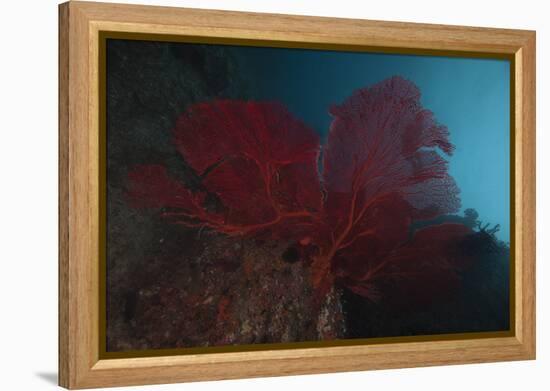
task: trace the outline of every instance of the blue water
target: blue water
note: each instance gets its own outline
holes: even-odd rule
[[[437,121],[449,127],[452,142],[456,147],[454,155],[449,158],[450,172],[461,190],[462,209],[475,208],[482,223],[501,224],[497,237],[505,242],[510,240],[510,79],[510,63],[506,60],[480,59],[325,51],[293,49],[234,47],[235,53],[249,70],[254,99],[280,101],[286,104],[292,112],[318,131],[321,136],[326,136],[331,120],[328,111],[329,105],[340,103],[355,90],[375,83],[394,75],[400,75],[412,81],[419,87],[422,94],[421,103],[427,108],[434,112]]]

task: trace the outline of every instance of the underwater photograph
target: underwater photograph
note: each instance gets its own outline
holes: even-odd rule
[[[105,59],[106,125],[105,315],[106,353],[172,349],[284,344],[405,337],[423,337],[508,331],[512,328],[510,273],[513,224],[511,217],[511,63],[505,59],[154,41],[107,38]]]

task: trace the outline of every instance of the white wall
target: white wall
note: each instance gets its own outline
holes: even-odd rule
[[[57,362],[57,0],[28,0],[23,1],[5,1],[1,3],[0,118],[0,216],[1,299],[0,347],[2,366],[0,390],[37,390],[54,388]],[[550,248],[548,240],[550,215],[549,208],[550,189],[548,171],[550,164],[548,125],[548,98],[550,65],[548,61],[549,12],[544,16],[544,1],[464,0],[453,2],[420,0],[378,1],[343,0],[328,1],[312,0],[223,0],[140,1],[136,3],[283,13],[514,28],[536,29],[538,33],[538,117],[537,163],[538,167],[538,309],[538,360],[534,362],[519,362],[293,377],[189,384],[141,388],[160,390],[214,390],[222,387],[227,390],[275,390],[301,388],[318,389],[323,388],[369,390],[407,389],[412,390],[516,390],[520,388],[532,390],[548,389],[550,382],[548,323],[550,309],[548,303],[549,285],[547,264]]]

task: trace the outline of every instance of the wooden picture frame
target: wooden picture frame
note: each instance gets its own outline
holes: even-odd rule
[[[532,359],[535,353],[535,31],[516,30],[265,14],[69,1],[59,6],[59,385],[70,389],[301,374]],[[103,242],[100,233],[103,184],[100,175],[104,167],[100,157],[103,146],[99,136],[101,104],[99,82],[100,36],[103,31],[200,38],[220,43],[244,41],[282,47],[337,48],[404,53],[497,56],[510,59],[512,77],[513,179],[513,271],[513,329],[505,335],[430,340],[406,339],[368,344],[302,348],[126,358],[105,358],[101,355],[100,340],[103,335],[99,299],[102,286],[100,261]]]

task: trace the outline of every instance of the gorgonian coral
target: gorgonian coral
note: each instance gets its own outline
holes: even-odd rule
[[[368,88],[360,89],[340,105],[329,109],[333,117],[326,146],[321,147],[318,134],[296,118],[281,104],[222,100],[194,105],[179,117],[173,132],[173,142],[178,151],[201,179],[201,187],[193,190],[171,176],[164,165],[137,166],[129,174],[129,196],[133,206],[165,208],[162,214],[172,222],[192,227],[205,227],[228,235],[241,236],[263,235],[275,239],[294,240],[311,258],[312,283],[321,299],[336,283],[374,301],[381,296],[406,296],[408,301],[423,302],[433,295],[441,294],[458,283],[458,272],[464,262],[455,245],[472,230],[461,224],[441,224],[413,231],[410,226],[415,219],[427,219],[459,209],[458,187],[449,175],[447,162],[439,153],[451,155],[453,149],[447,128],[437,123],[432,113],[421,106],[419,89],[411,82],[399,77],[393,77]],[[206,202],[213,197],[217,200],[214,204]]]

